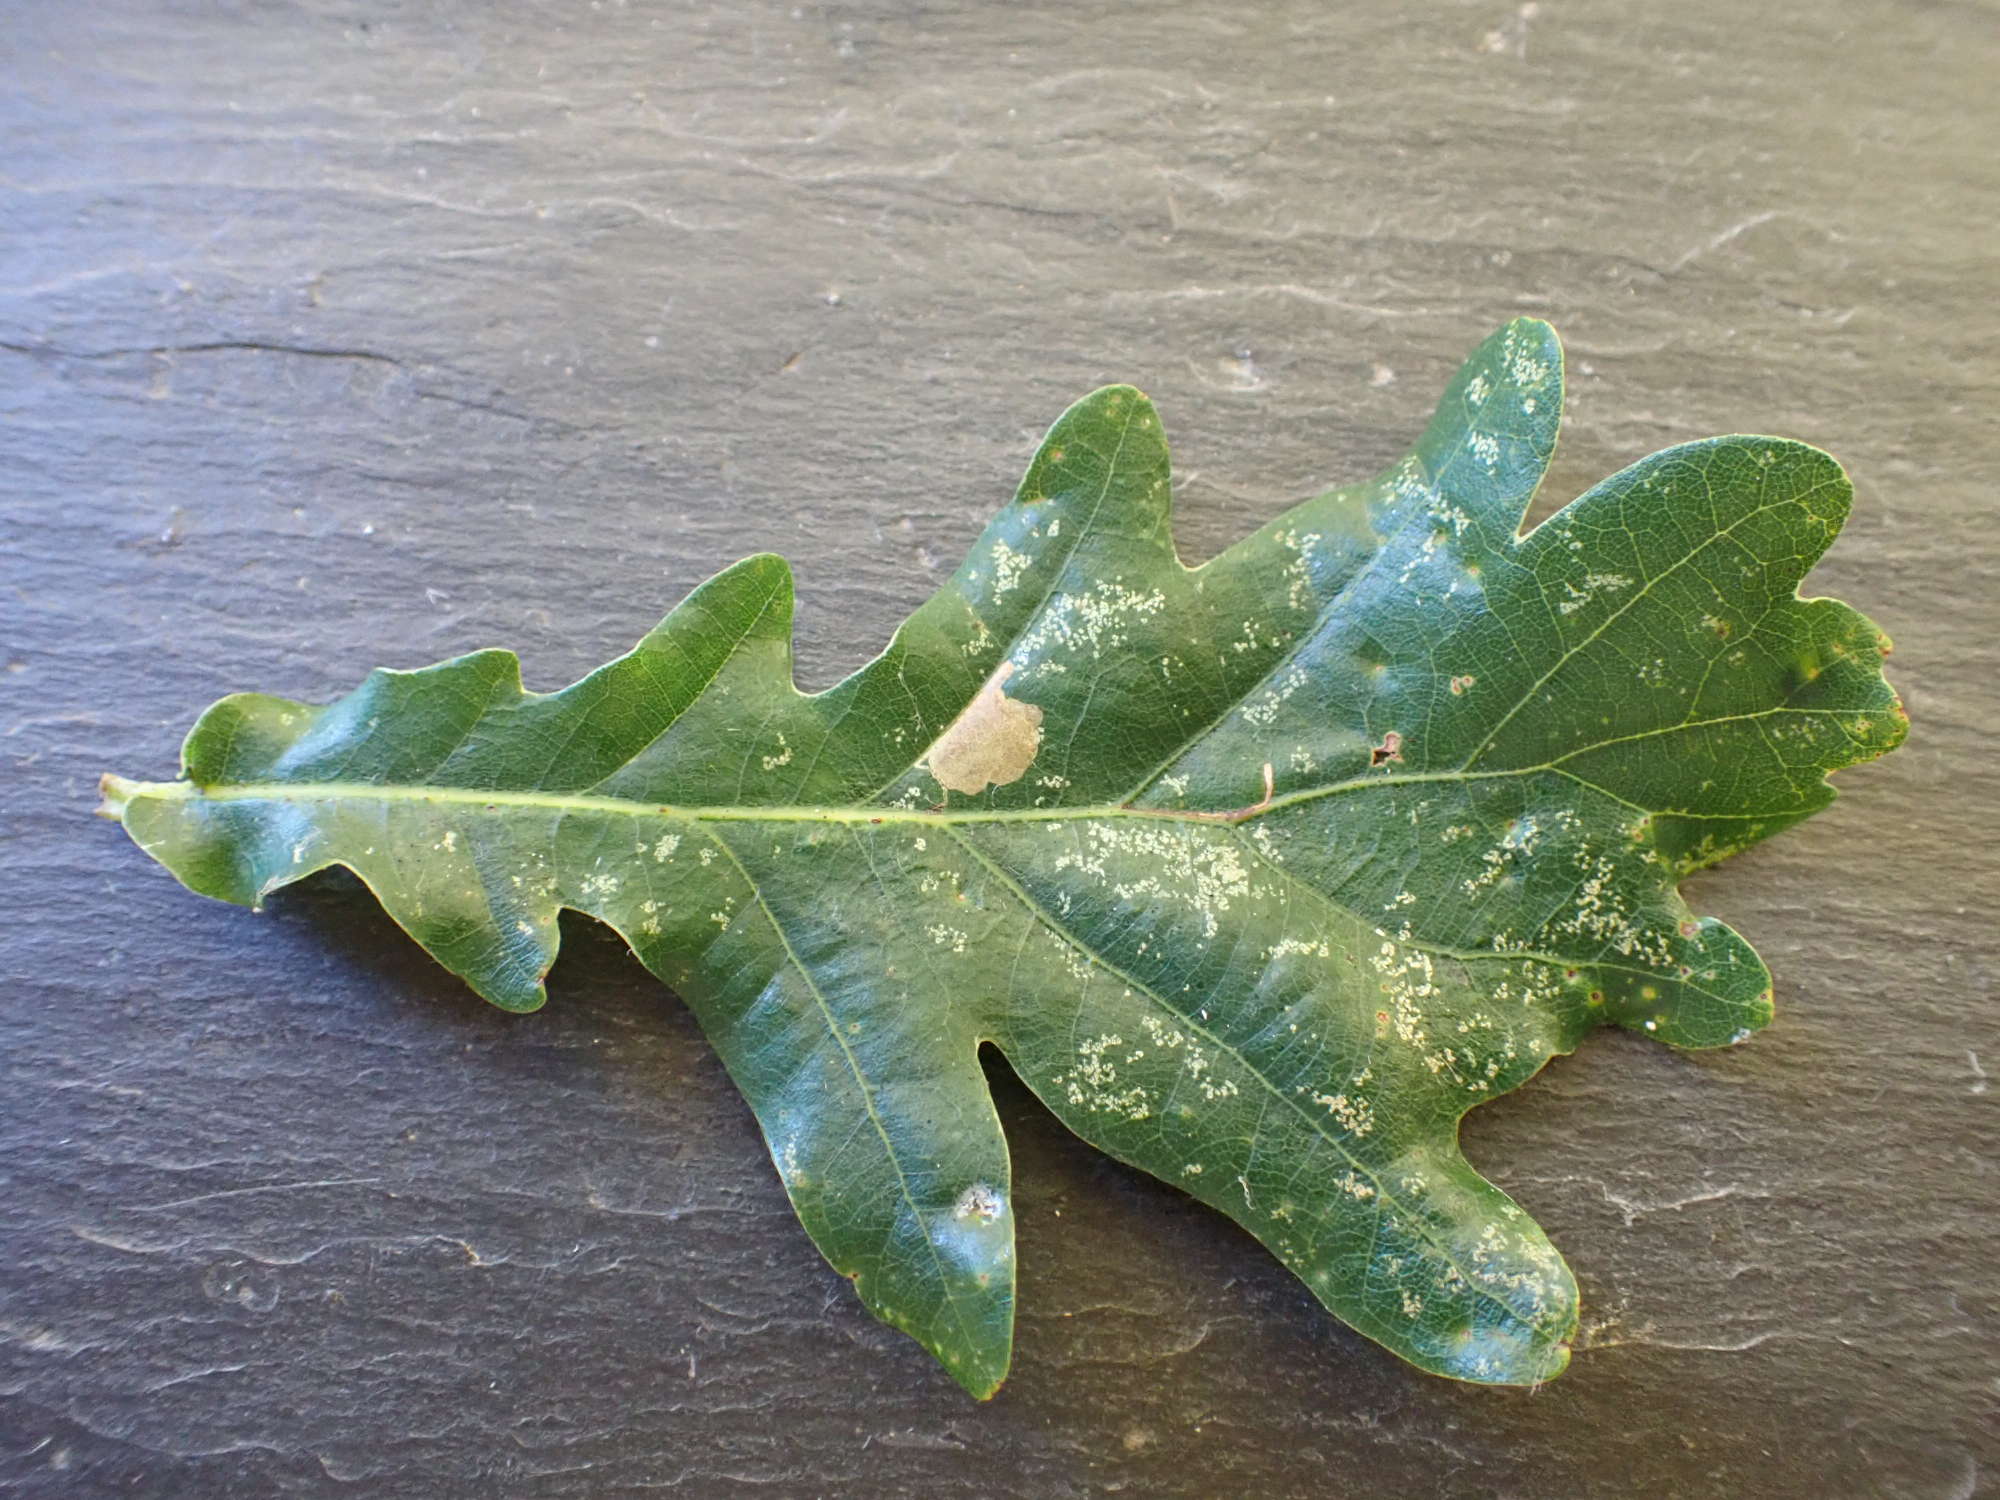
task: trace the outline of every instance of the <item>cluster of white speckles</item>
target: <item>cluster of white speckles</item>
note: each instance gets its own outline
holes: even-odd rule
[[[1302,610],[1313,604],[1310,569],[1313,550],[1323,538],[1318,532],[1302,534],[1287,529],[1275,537],[1279,544],[1294,553],[1293,560],[1285,565],[1283,571],[1287,584],[1289,606],[1294,610]]]
[[[1526,1235],[1510,1235],[1497,1224],[1487,1223],[1470,1255],[1472,1274],[1486,1287],[1505,1289],[1525,1298],[1528,1306],[1522,1310],[1529,1321],[1536,1322],[1547,1314],[1549,1294],[1554,1290],[1559,1261],[1550,1245]]]
[[[1227,1077],[1219,1083],[1211,1078],[1196,1078],[1193,1085],[1202,1090],[1202,1098],[1213,1104],[1220,1098],[1234,1098],[1236,1094],[1236,1080]]]
[[[1309,680],[1303,667],[1294,664],[1288,668],[1276,686],[1268,689],[1255,701],[1244,705],[1239,711],[1246,722],[1260,726],[1267,726],[1274,720],[1282,707]]]
[[[954,954],[963,954],[967,951],[968,935],[965,931],[952,928],[940,923],[927,926],[925,932],[937,946],[946,947]]]
[[[1558,611],[1565,615],[1573,614],[1590,604],[1600,591],[1615,592],[1631,586],[1632,580],[1624,575],[1605,572],[1585,574],[1580,585],[1563,579],[1563,587],[1568,597],[1557,602]]]
[[[531,853],[523,853],[522,860],[531,866],[532,879],[521,874],[510,875],[510,882],[517,888],[525,890],[532,889],[546,896],[556,895],[560,882],[541,856]],[[371,848],[363,852],[371,854],[375,851]]]
[[[1455,1047],[1447,1047],[1424,1058],[1426,1064],[1434,1074],[1449,1073],[1469,1091],[1482,1092],[1488,1090],[1504,1066],[1519,1057],[1515,1043],[1503,1033],[1500,1047],[1497,1052],[1488,1055],[1482,1069],[1477,1055],[1469,1050],[1462,1053]],[[1496,1033],[1499,1029],[1489,1015],[1482,1012],[1460,1021],[1456,1028],[1460,1035],[1469,1037],[1482,1032]]]
[[[919,889],[922,894],[930,895],[945,887],[956,887],[962,880],[961,871],[948,867],[941,870],[927,871],[919,880]]]
[[[1310,1094],[1311,1101],[1327,1110],[1347,1134],[1357,1139],[1367,1136],[1375,1126],[1375,1113],[1373,1103],[1357,1091],[1352,1094],[1347,1093],[1331,1094],[1316,1092]]]
[[[1438,995],[1433,959],[1420,948],[1401,948],[1395,942],[1385,941],[1369,962],[1382,978],[1381,990],[1388,998],[1388,1010],[1382,1014],[1399,1039],[1411,1047],[1422,1048],[1429,1042],[1424,1026],[1423,1002]]]
[[[1407,501],[1435,500],[1437,494],[1429,483],[1419,460],[1413,456],[1405,459],[1398,467],[1389,481],[1393,493],[1400,499]]]
[[[1497,883],[1505,874],[1510,866],[1510,858],[1505,848],[1490,848],[1482,854],[1483,867],[1477,874],[1462,881],[1460,885],[1467,896],[1475,896]]]
[[[1441,525],[1449,526],[1455,535],[1462,535],[1472,523],[1471,515],[1458,506],[1444,501],[1440,496],[1438,504],[1434,506],[1430,513],[1433,519]],[[1497,445],[1494,451],[1497,458]]]
[[[609,897],[619,891],[620,881],[618,877],[604,873],[594,873],[583,878],[579,887],[581,895],[588,897],[594,896]]]
[[[1061,855],[1055,862],[1055,870],[1074,869],[1110,883],[1113,894],[1125,902],[1147,897],[1177,901],[1201,915],[1205,938],[1218,932],[1218,914],[1229,910],[1233,900],[1247,896],[1252,888],[1242,854],[1233,840],[1195,833],[1184,825],[1088,823],[1085,850]],[[1137,879],[1119,880],[1107,873],[1107,860],[1148,871]]]
[[[1183,1065],[1185,1072],[1207,1102],[1235,1096],[1240,1092],[1234,1080],[1211,1078],[1211,1059],[1195,1040],[1179,1029],[1168,1025],[1152,1015],[1145,1015],[1140,1019],[1152,1045],[1160,1050],[1183,1052]],[[1135,1051],[1127,1061],[1136,1061],[1145,1054]]]
[[[962,654],[971,657],[978,657],[984,654],[992,645],[994,638],[991,630],[986,620],[976,614],[972,614],[973,635],[961,645]],[[900,730],[896,742],[901,743]]]
[[[1398,575],[1398,585],[1408,585],[1414,576],[1438,551],[1442,539],[1438,532],[1433,531],[1426,534],[1422,542],[1411,554]]]
[[[763,770],[769,772],[790,763],[794,753],[781,732],[777,737],[779,749],[777,753],[762,755],[761,762]]]
[[[1554,1008],[1560,1004],[1563,994],[1563,978],[1557,969],[1546,965],[1526,963],[1515,969],[1490,982],[1489,996],[1497,1005],[1510,1005],[1517,997],[1522,1008]],[[1516,951],[1531,946],[1526,940],[1514,939],[1499,933],[1489,943],[1496,952]],[[1538,1039],[1528,1045],[1538,1053],[1547,1049],[1546,1041]]]
[[[1643,928],[1621,901],[1616,879],[1617,867],[1612,857],[1583,847],[1576,852],[1576,863],[1583,875],[1573,905],[1565,916],[1549,924],[1549,930],[1558,935],[1595,938],[1627,957],[1638,956],[1659,967],[1672,964],[1673,956],[1665,934]]]
[[[1003,539],[996,541],[993,551],[993,584],[991,596],[996,602],[1017,586],[1022,575],[1033,561],[1031,555],[1017,551]]]
[[[1334,1185],[1357,1201],[1364,1202],[1376,1197],[1376,1189],[1350,1169],[1339,1178],[1335,1180]]]
[[[1230,643],[1230,650],[1239,655],[1256,651],[1265,643],[1258,633],[1259,627],[1257,621],[1245,620],[1240,625],[1241,635]],[[1281,644],[1281,639],[1273,635],[1267,643],[1274,649]]]
[[[1516,386],[1539,389],[1549,378],[1553,370],[1547,362],[1521,347],[1518,333],[1510,329],[1502,342],[1502,359],[1507,375]]]
[[[1482,870],[1460,883],[1467,896],[1475,896],[1490,888],[1512,869],[1517,861],[1531,858],[1547,835],[1553,833],[1559,836],[1573,830],[1579,821],[1575,813],[1568,808],[1558,808],[1538,815],[1525,813],[1510,822],[1497,844],[1482,853]],[[1476,831],[1467,826],[1461,837]],[[1444,842],[1454,842],[1455,838],[1447,837]]]
[[[1101,1034],[1097,1038],[1080,1041],[1077,1048],[1078,1063],[1071,1071],[1057,1075],[1055,1081],[1064,1085],[1066,1097],[1071,1104],[1098,1113],[1113,1113],[1135,1122],[1149,1118],[1151,1114],[1148,1093],[1138,1084],[1119,1089],[1117,1067],[1105,1054],[1109,1049],[1125,1045],[1118,1034]]]
[[[1265,958],[1275,961],[1294,956],[1315,957],[1329,960],[1332,956],[1332,949],[1327,941],[1287,937],[1280,939],[1265,951]]]
[[[1020,640],[1013,658],[1024,679],[1036,672],[1060,672],[1067,669],[1063,662],[1045,658],[1045,653],[1057,648],[1072,654],[1099,658],[1108,650],[1117,650],[1129,644],[1129,631],[1135,623],[1158,615],[1167,607],[1166,595],[1159,589],[1142,592],[1113,581],[1101,583],[1089,593],[1058,595]]]

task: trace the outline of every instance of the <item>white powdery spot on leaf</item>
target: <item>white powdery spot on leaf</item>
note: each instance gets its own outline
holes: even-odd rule
[[[991,596],[996,603],[1019,584],[1022,576],[1033,562],[1032,556],[1016,550],[1003,539],[995,542],[992,557],[994,579]]]
[[[1231,842],[1201,835],[1184,824],[1137,821],[1126,823],[1098,820],[1085,825],[1085,850],[1062,854],[1053,864],[1057,871],[1074,869],[1108,883],[1113,895],[1122,901],[1161,900],[1188,908],[1200,917],[1204,937],[1216,936],[1220,915],[1229,911],[1234,901],[1251,894],[1249,873],[1240,850]],[[1134,869],[1148,872],[1133,878],[1124,878],[1124,872]]]
[[[1006,1210],[1004,1195],[996,1188],[984,1182],[975,1182],[964,1190],[954,1205],[953,1218],[983,1224],[995,1222]]]
[[[1562,586],[1568,597],[1557,602],[1558,610],[1565,615],[1573,614],[1593,602],[1600,591],[1616,592],[1632,586],[1632,580],[1624,575],[1605,572],[1594,572],[1585,575],[1579,584],[1562,579]]]
[[[968,935],[965,931],[948,927],[943,924],[933,924],[923,929],[937,946],[948,948],[953,954],[962,954],[967,951]]]
[[[1314,1092],[1309,1095],[1311,1102],[1324,1108],[1349,1136],[1357,1139],[1365,1137],[1375,1128],[1375,1111],[1373,1103],[1363,1095],[1346,1093],[1332,1094]]]
[[[1109,1050],[1124,1045],[1123,1037],[1113,1032],[1079,1042],[1077,1049],[1078,1062],[1070,1071],[1056,1075],[1055,1082],[1063,1086],[1068,1102],[1091,1112],[1116,1114],[1133,1123],[1151,1117],[1150,1097],[1145,1087],[1134,1084],[1120,1089],[1118,1067],[1106,1055]]]
[[[1082,594],[1058,594],[1016,645],[1012,660],[1025,675],[1058,669],[1062,664],[1046,659],[1054,650],[1098,660],[1107,652],[1127,646],[1133,625],[1162,613],[1168,602],[1160,589],[1140,590],[1109,580]]]
[[[1292,561],[1284,565],[1283,576],[1286,585],[1288,606],[1295,611],[1307,609],[1314,601],[1311,577],[1311,562],[1314,551],[1323,538],[1319,532],[1302,533],[1292,530],[1286,530],[1277,534],[1276,540],[1294,555]]]
[[[1380,991],[1386,998],[1387,1009],[1378,1013],[1378,1022],[1393,1030],[1398,1039],[1414,1048],[1423,1049],[1430,1040],[1425,1025],[1425,1004],[1440,996],[1433,957],[1422,948],[1399,946],[1398,942],[1385,940],[1369,962],[1381,978]]]
[[[1303,668],[1296,664],[1288,668],[1276,687],[1265,690],[1259,699],[1243,706],[1239,711],[1244,721],[1259,726],[1267,726],[1275,719],[1280,710],[1309,680]]]

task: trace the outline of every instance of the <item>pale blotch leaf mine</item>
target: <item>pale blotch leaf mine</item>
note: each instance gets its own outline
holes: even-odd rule
[[[923,764],[940,786],[950,791],[976,795],[991,786],[1006,786],[1020,779],[1033,763],[1041,745],[1043,708],[1005,696],[1004,685],[1015,669],[1009,660],[1001,664],[962,713],[931,747]]]

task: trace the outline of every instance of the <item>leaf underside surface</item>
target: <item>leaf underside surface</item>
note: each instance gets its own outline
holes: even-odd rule
[[[1561,349],[1547,325],[1522,319],[1494,334],[1459,372],[1415,450],[1382,477],[1308,499],[1200,568],[1183,567],[1171,541],[1168,452],[1152,405],[1131,387],[1100,389],[1065,412],[963,566],[866,667],[818,695],[792,681],[793,577],[781,558],[753,556],[701,585],[631,652],[556,694],[524,693],[513,653],[488,649],[417,671],[381,671],[325,707],[251,693],[222,699],[195,725],[177,783],[106,782],[106,810],[191,890],[245,905],[331,864],[356,871],[402,928],[488,1000],[514,1011],[539,1007],[565,907],[605,921],[692,1007],[754,1110],[800,1220],[874,1313],[919,1340],[975,1396],[993,1393],[1009,1368],[1016,1278],[1009,1156],[977,1056],[990,1043],[1069,1129],[1242,1223],[1347,1324],[1424,1370],[1475,1382],[1533,1384],[1561,1372],[1578,1318],[1574,1279],[1538,1226],[1459,1154],[1458,1120],[1607,1023],[1690,1048],[1739,1042],[1771,1019],[1770,975],[1742,937],[1684,905],[1675,882],[1827,805],[1827,772],[1892,749],[1906,721],[1879,668],[1888,641],[1856,611],[1795,589],[1844,523],[1851,487],[1833,459],[1795,441],[1733,435],[1667,449],[1602,482],[1525,536],[1518,527],[1553,452],[1562,405]]]

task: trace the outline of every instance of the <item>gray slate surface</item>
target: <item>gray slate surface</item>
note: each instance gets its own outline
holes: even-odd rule
[[[1994,517],[1996,13],[1991,4],[1464,4],[844,5],[20,3],[0,15],[0,881],[0,1066],[0,1491],[36,1496],[1628,1496],[1969,1497],[1996,1485],[1996,862]],[[793,1223],[752,1121],[685,1013],[601,931],[573,921],[546,1012],[514,1020],[483,1007],[407,943],[351,882],[323,879],[252,915],[190,897],[89,812],[99,771],[163,777],[196,710],[239,687],[332,697],[367,671],[507,643],[546,689],[624,648],[706,573],[756,548],[787,553],[802,587],[801,679],[817,687],[871,654],[1006,496],[1044,424],[1092,385],[1131,378],[1158,399],[1177,444],[1184,551],[1203,557],[1314,486],[1371,472],[1415,434],[1455,360],[1518,311],[1550,316],[1568,337],[1574,403],[1552,501],[1668,441],[1748,428],[1830,447],[1855,474],[1856,518],[1815,580],[1885,625],[1916,732],[1824,816],[1693,883],[1692,899],[1748,933],[1779,975],[1780,1022],[1746,1048],[1696,1057],[1609,1035],[1467,1123],[1469,1154],[1546,1223],[1584,1285],[1586,1326],[1571,1373],[1534,1395],[1429,1380],[1340,1327],[1233,1226],[1072,1142],[1004,1072],[995,1080],[1016,1157],[1024,1299],[1014,1380],[976,1407],[912,1344],[868,1319]]]

